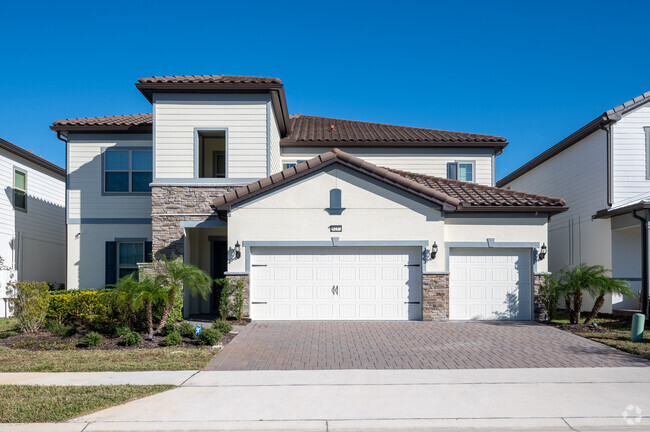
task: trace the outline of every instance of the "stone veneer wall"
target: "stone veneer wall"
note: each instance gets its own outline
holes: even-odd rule
[[[212,206],[212,199],[236,188],[235,187],[195,186],[176,186],[154,185],[152,189],[152,250],[155,255],[160,254],[182,256],[184,252],[184,231],[180,225],[180,221],[200,221],[219,220]]]
[[[445,321],[449,319],[449,273],[427,274],[423,274],[423,282],[422,286],[423,290],[422,302],[423,314],[423,321]]]
[[[534,276],[534,319],[537,321],[548,321],[549,317],[548,312],[545,306],[540,292],[545,282],[546,278],[551,273],[535,273]]]
[[[243,318],[250,318],[250,279],[248,274],[227,274],[226,272],[226,277],[233,280],[238,280],[242,279],[244,282],[243,296],[244,298],[244,309]]]

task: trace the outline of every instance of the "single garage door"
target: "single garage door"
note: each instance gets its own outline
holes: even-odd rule
[[[450,281],[450,320],[530,320],[532,316],[532,286],[531,249],[512,249],[490,248],[473,249],[451,248],[449,259]]]
[[[335,247],[311,248],[258,248],[251,249],[251,318],[259,320],[418,320],[422,319],[421,252],[420,248],[357,248]]]

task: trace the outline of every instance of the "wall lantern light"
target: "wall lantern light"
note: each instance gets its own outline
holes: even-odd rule
[[[540,261],[544,259],[547,253],[547,246],[544,244],[543,244],[540,250],[539,256],[538,256]]]
[[[434,240],[434,242],[431,249],[431,258],[432,260],[435,259],[438,251],[438,247],[436,242]]]
[[[237,241],[235,245],[235,259],[239,259],[241,256],[241,247],[239,242]]]

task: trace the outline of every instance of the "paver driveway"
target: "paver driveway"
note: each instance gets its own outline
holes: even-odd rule
[[[545,325],[527,322],[514,323],[510,322],[369,322],[319,321],[269,322],[258,321],[250,324],[207,366],[206,370],[269,370],[348,369],[447,369],[502,368],[650,366],[647,360]]]

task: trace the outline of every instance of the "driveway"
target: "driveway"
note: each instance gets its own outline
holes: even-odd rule
[[[385,322],[314,321],[270,322],[258,321],[247,325],[233,341],[207,366],[205,370],[307,370],[340,369],[453,369],[615,367],[650,366],[647,360],[545,325],[527,322]]]

